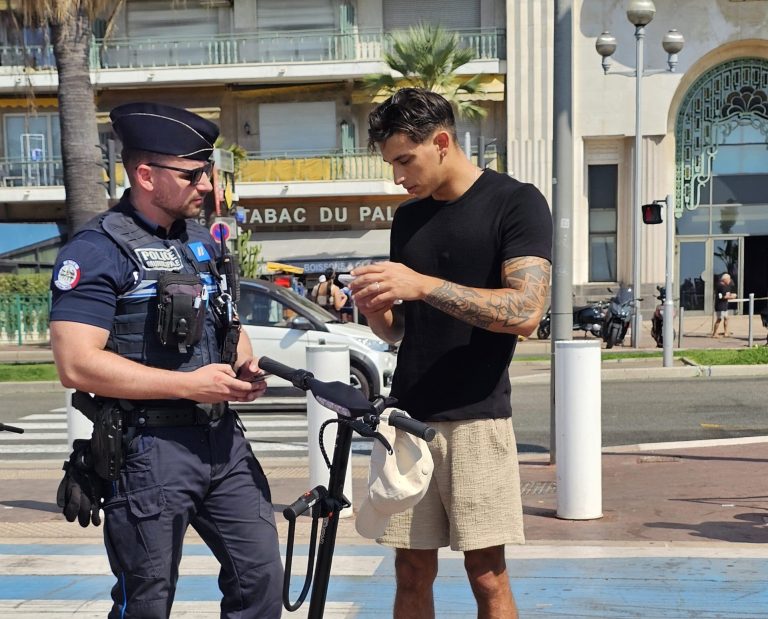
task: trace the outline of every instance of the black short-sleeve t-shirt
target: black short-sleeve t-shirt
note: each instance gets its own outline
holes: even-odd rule
[[[502,264],[515,257],[534,256],[551,261],[552,233],[551,213],[544,197],[535,187],[487,169],[464,195],[453,201],[443,202],[428,198],[405,203],[396,211],[391,232],[391,260],[404,264],[422,274],[438,277],[465,286],[488,289],[502,288]],[[392,392],[401,407],[418,420],[433,421],[507,417],[511,415],[509,367],[518,336],[490,332],[454,318],[422,301],[404,302],[405,332],[399,351]]]

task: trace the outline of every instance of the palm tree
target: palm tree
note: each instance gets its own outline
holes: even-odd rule
[[[466,95],[473,95],[481,92],[479,85],[480,75],[476,75],[465,81],[459,81],[455,73],[457,69],[470,61],[475,56],[472,49],[461,47],[458,33],[428,23],[410,27],[407,31],[399,31],[392,34],[392,50],[384,53],[384,61],[393,72],[399,73],[402,77],[393,77],[392,72],[368,76],[364,81],[364,86],[374,92],[384,91],[391,94],[400,87],[407,86],[418,87],[438,92],[452,102],[460,116],[469,120],[481,119],[487,115],[487,110],[466,99]]]
[[[95,214],[108,208],[103,179],[103,159],[99,144],[93,86],[90,80],[89,54],[93,36],[93,19],[111,12],[112,18],[124,0],[26,0],[22,3],[23,9],[22,21],[25,26],[48,26],[58,73],[58,102],[68,230],[70,235]]]

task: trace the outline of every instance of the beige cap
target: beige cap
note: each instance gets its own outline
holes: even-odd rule
[[[386,448],[375,439],[370,461],[368,492],[361,504],[356,519],[356,528],[359,534],[370,539],[382,537],[391,515],[404,511],[416,505],[427,492],[433,471],[433,460],[426,441],[391,426],[385,420],[386,412],[378,429],[393,447],[393,454],[389,455]]]

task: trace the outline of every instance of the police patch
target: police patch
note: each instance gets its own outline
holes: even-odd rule
[[[182,267],[181,257],[178,251],[174,246],[167,248],[159,248],[155,249],[149,248],[140,248],[134,250],[137,257],[140,263],[145,268],[149,270],[174,271],[180,271]]]
[[[81,273],[79,264],[72,260],[64,260],[57,273],[54,283],[57,288],[66,291],[75,288],[80,279]]]
[[[198,242],[189,243],[189,246],[196,258],[197,262],[206,262],[211,259],[208,251],[203,243],[198,241]]]

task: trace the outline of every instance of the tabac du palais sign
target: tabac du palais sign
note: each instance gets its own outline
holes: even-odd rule
[[[244,205],[245,221],[241,224],[244,229],[251,228],[258,231],[273,230],[336,229],[386,229],[390,228],[397,205],[362,204],[319,205],[315,204],[294,204],[285,206],[277,205]]]

